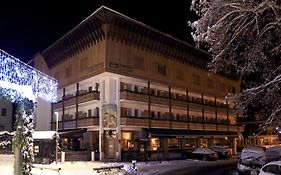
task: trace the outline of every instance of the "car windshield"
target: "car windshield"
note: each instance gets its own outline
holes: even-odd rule
[[[212,150],[208,148],[202,148],[204,147],[200,148],[196,148],[192,153],[197,154],[213,154],[216,153]]]

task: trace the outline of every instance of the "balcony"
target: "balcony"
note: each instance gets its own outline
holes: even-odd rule
[[[148,102],[148,96],[145,94],[140,93],[136,93],[128,91],[122,91],[120,94],[120,99],[133,100],[135,101]]]
[[[226,111],[226,109],[228,106],[228,105],[221,103],[217,103],[215,106],[215,102],[206,100],[205,100],[204,104],[201,99],[202,98],[189,98],[189,108],[192,109],[202,109],[202,105],[210,111],[215,111],[215,107],[216,108],[222,111]],[[137,92],[126,90],[121,90],[120,95],[120,99],[130,100],[134,101],[147,102],[148,104],[148,94]],[[169,97],[165,96],[161,96],[151,95],[150,97],[151,103],[165,105],[169,106]],[[185,99],[179,99],[181,98],[175,99],[177,98],[171,98],[171,104],[172,106],[185,108],[187,107],[187,103]]]
[[[134,126],[147,127],[149,124],[149,120],[148,118],[138,117],[121,117],[121,125],[130,125]]]
[[[97,116],[92,116],[94,117],[90,117],[78,118],[77,121],[77,128],[82,128],[92,126],[99,126],[99,117]],[[76,119],[71,119],[73,120],[65,120],[64,122],[60,121],[59,122],[59,130],[62,130],[62,125],[63,127],[63,129],[76,129]],[[56,129],[56,122],[54,122],[51,124],[52,130],[54,130]]]
[[[82,127],[95,126],[99,126],[99,117],[97,116],[93,117],[85,118],[79,118],[77,121],[77,127]]]
[[[76,97],[78,98],[77,100],[78,104],[88,102],[88,101],[99,100],[99,92],[93,91],[91,92],[89,92],[81,94],[81,93],[75,96],[72,96],[66,95],[64,101],[64,105],[65,107],[70,106],[76,105]],[[62,108],[63,101],[58,101],[60,102],[54,103],[52,104],[53,108],[53,110],[59,109]]]
[[[151,127],[156,128],[169,128],[170,126],[170,121],[168,120],[151,120]]]
[[[127,126],[137,126],[145,128],[149,128],[149,121],[150,123],[150,127],[153,128],[158,128],[169,129],[171,125],[171,129],[183,129],[196,130],[217,131],[228,131],[228,127],[230,132],[231,131],[237,132],[239,127],[240,132],[244,130],[242,126],[234,125],[230,125],[219,123],[221,124],[212,123],[208,122],[193,122],[181,121],[158,119],[151,119],[144,117],[132,117],[125,116],[121,117],[121,124]]]

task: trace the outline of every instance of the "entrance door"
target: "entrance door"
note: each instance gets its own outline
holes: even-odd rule
[[[109,137],[110,138],[106,138],[105,143],[105,158],[108,159],[113,159],[117,158],[115,156],[117,155],[115,155],[116,153],[115,144],[116,146],[115,142],[115,138]]]

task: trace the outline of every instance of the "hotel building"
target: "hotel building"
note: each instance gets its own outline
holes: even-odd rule
[[[58,118],[59,129],[62,139],[62,148],[66,153],[70,152],[80,159],[89,159],[90,151],[94,151],[100,160],[123,160],[148,158],[152,160],[159,159],[169,159],[182,158],[184,152],[195,147],[217,145],[226,145],[232,148],[235,154],[239,134],[243,131],[243,127],[237,124],[237,116],[232,109],[232,104],[224,98],[228,93],[240,92],[240,79],[236,76],[226,76],[222,74],[213,74],[208,72],[207,65],[211,60],[211,56],[206,52],[196,48],[185,42],[157,30],[106,7],[102,6],[91,15],[49,47],[40,53],[34,56],[34,67],[55,78],[59,81],[58,102],[52,104],[51,126],[52,130],[56,130],[56,118]],[[71,159],[70,155],[66,154],[66,159]]]

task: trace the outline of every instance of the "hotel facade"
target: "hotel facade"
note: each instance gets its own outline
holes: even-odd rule
[[[57,41],[42,52],[34,56],[34,67],[57,79],[59,83],[58,102],[51,105],[51,129],[56,130],[56,120],[58,119],[62,150],[66,152],[66,159],[68,159],[68,152],[80,159],[89,159],[91,151],[95,152],[97,158],[101,160],[124,160],[148,158],[152,160],[161,159],[171,159],[182,158],[185,152],[195,147],[204,146],[221,145],[231,147],[235,155],[240,133],[245,129],[237,123],[237,116],[232,109],[232,104],[224,98],[227,94],[240,91],[240,78],[209,73],[206,65],[211,61],[211,55],[169,35],[159,31],[106,7],[102,6],[91,15]]]

